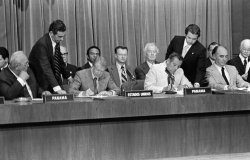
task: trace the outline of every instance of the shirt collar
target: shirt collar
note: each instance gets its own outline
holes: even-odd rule
[[[49,35],[52,43],[53,51],[54,53],[54,49],[56,45],[56,42],[54,42],[50,34]]]
[[[186,38],[185,38],[183,48],[184,46],[188,46],[189,49],[191,46],[192,45],[190,45],[186,42]]]
[[[125,64],[122,65],[116,62],[116,65],[119,70],[120,70],[123,65],[125,70],[126,70],[126,68]]]
[[[153,64],[156,64],[154,63],[150,63],[149,61],[146,61],[149,67],[150,68],[151,68]]]
[[[242,62],[244,63],[245,58],[240,54],[239,55],[239,56]],[[248,63],[248,58],[246,58],[246,59]]]

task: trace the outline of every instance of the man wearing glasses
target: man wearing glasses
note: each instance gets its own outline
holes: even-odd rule
[[[250,50],[250,39],[243,39],[245,40],[241,41],[240,47],[240,51],[239,56],[236,57],[230,60],[229,60],[227,64],[230,65],[231,65],[235,66],[242,78],[246,81],[250,82],[250,76],[248,79],[248,73],[250,66],[249,60]]]

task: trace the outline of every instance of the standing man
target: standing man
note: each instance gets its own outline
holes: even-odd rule
[[[250,65],[249,61],[250,49],[250,41],[249,39],[245,39],[241,42],[240,47],[240,51],[239,56],[236,57],[232,59],[227,62],[228,65],[232,65],[235,66],[239,73],[242,77],[245,80],[249,82],[250,82],[250,76],[248,79],[248,72]]]
[[[184,59],[182,64],[181,67],[184,71],[185,76],[186,76],[191,83],[194,84],[194,87],[198,87],[203,86],[202,82],[204,79],[205,74],[206,70],[205,66],[206,54],[206,48],[197,40],[200,36],[200,28],[195,24],[190,24],[185,30],[185,32],[186,36],[175,36],[171,41],[168,47],[165,59],[167,59],[171,53],[176,52],[181,55]]]
[[[116,86],[121,87],[122,84],[128,81],[128,82],[134,80],[135,80],[132,67],[126,64],[128,55],[128,48],[124,46],[117,46],[115,49],[115,58],[116,60],[115,65],[112,65],[108,67],[108,71],[110,74],[116,85]]]
[[[4,47],[0,47],[0,71],[1,71],[8,66],[9,60],[9,54],[8,50]]]
[[[97,57],[101,55],[100,49],[96,46],[92,46],[88,48],[87,53],[87,63],[86,63],[81,67],[77,70],[87,69],[92,67]]]
[[[222,90],[236,90],[237,88],[246,87],[250,87],[250,85],[247,81],[246,83],[239,74],[237,70],[234,66],[230,65],[226,65],[226,64],[228,60],[228,53],[225,47],[221,46],[218,46],[214,48],[215,53],[214,55],[215,59],[215,63],[206,69],[206,74],[207,80],[210,86],[215,89]]]
[[[149,70],[152,66],[153,64],[157,64],[160,63],[156,61],[156,58],[159,52],[159,50],[157,46],[156,47],[155,43],[147,43],[145,46],[144,50],[144,54],[146,59],[146,61],[140,65],[136,67],[135,71],[136,79],[145,80],[145,77]]]
[[[65,64],[63,61],[60,50],[60,43],[64,38],[66,33],[66,27],[63,21],[59,20],[54,20],[50,25],[49,29],[49,33],[46,34],[41,38],[37,41],[33,47],[29,56],[30,67],[33,71],[40,87],[44,90],[48,90],[52,92],[54,92],[58,94],[64,94],[67,92],[61,88],[60,85],[62,85],[62,79],[61,75],[62,75],[64,79],[69,77],[69,73],[66,72],[65,68]]]

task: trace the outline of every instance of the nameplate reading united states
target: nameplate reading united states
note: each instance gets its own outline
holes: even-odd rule
[[[152,90],[133,90],[131,91],[126,91],[125,94],[126,97],[152,97],[153,95]]]
[[[0,104],[4,104],[5,98],[1,96],[0,99]]]
[[[43,95],[43,103],[51,102],[66,101],[73,101],[74,99],[73,94],[55,94],[51,95]]]
[[[209,87],[201,87],[199,88],[185,88],[184,91],[184,95],[190,95],[205,94],[211,94],[212,92],[211,93],[211,88]]]

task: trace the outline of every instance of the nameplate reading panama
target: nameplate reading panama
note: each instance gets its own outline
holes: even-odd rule
[[[73,95],[74,94],[55,94],[53,95],[49,95],[43,96],[43,102],[45,103],[50,102],[65,101],[72,101],[74,100]]]
[[[129,91],[125,92],[125,96],[128,97],[152,97],[153,96],[152,91],[153,90],[132,90],[134,91]]]
[[[184,91],[184,95],[189,95],[204,94],[211,94],[211,88],[209,87],[201,87],[199,88],[185,88]]]

